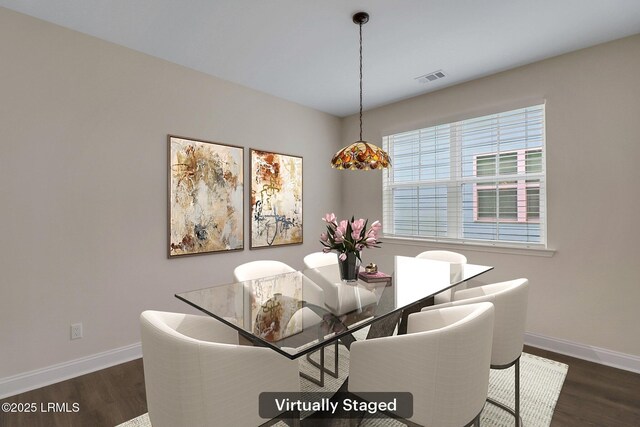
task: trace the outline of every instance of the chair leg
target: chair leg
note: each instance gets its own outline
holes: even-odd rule
[[[515,404],[513,409],[505,405],[490,398],[487,398],[487,402],[492,404],[508,412],[515,417],[515,427],[522,427],[523,423],[520,414],[520,356],[515,362],[509,365],[501,366],[492,366],[492,369],[505,369],[513,365],[514,365],[514,388]]]
[[[338,375],[338,345],[340,345],[336,339],[334,349],[335,353],[333,359],[333,372],[329,372],[329,376],[330,375],[335,378],[337,378],[341,375]]]
[[[518,358],[514,368],[515,376],[515,382],[514,380],[515,388],[515,417],[516,427],[521,427],[520,408],[520,358]]]

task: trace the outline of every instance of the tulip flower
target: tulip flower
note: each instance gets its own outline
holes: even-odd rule
[[[336,224],[336,217],[334,213],[327,213],[323,219],[326,222],[330,224]]]
[[[342,220],[338,222],[334,213],[328,213],[322,218],[326,225],[326,232],[321,233],[320,238],[320,243],[324,246],[323,252],[327,253],[333,251],[338,252],[340,261],[347,260],[347,253],[355,253],[358,258],[360,258],[360,253],[364,248],[375,247],[379,244],[378,235],[382,228],[382,224],[378,221],[373,222],[370,227],[366,229],[367,220],[360,218],[356,220],[353,216],[350,220]]]

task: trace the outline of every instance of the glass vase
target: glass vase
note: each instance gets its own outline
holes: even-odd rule
[[[340,277],[342,281],[349,282],[353,282],[357,281],[358,277],[361,260],[358,257],[356,252],[345,252],[346,259],[342,260],[339,258],[341,254],[338,254],[338,262],[340,273]]]

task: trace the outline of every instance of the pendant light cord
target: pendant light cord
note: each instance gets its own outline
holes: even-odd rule
[[[363,105],[363,69],[362,62],[363,64],[362,47],[362,23],[359,23],[359,47],[360,45],[359,54],[359,73],[360,95],[360,99],[359,97],[360,103],[359,117],[360,125],[360,141],[364,140],[362,134],[363,124],[362,113]]]
[[[354,23],[359,25],[359,132],[360,140],[350,144],[338,151],[331,161],[331,166],[337,169],[364,170],[376,170],[389,168],[391,164],[389,156],[385,151],[376,145],[363,141],[363,43],[362,26],[369,21],[369,14],[361,11],[353,15],[352,19]]]

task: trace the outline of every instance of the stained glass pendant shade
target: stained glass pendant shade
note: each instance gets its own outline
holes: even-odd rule
[[[362,36],[362,25],[368,22],[369,18],[368,14],[364,12],[357,12],[353,17],[353,22],[359,25],[360,43],[360,123],[360,140],[353,143],[337,152],[331,162],[332,167],[338,169],[361,170],[369,170],[382,169],[390,167],[391,163],[389,155],[379,147],[363,140],[362,135]]]
[[[358,141],[340,150],[333,158],[331,162],[332,166],[337,169],[366,170],[381,169],[390,167],[390,159],[388,154],[378,146],[364,141]]]

